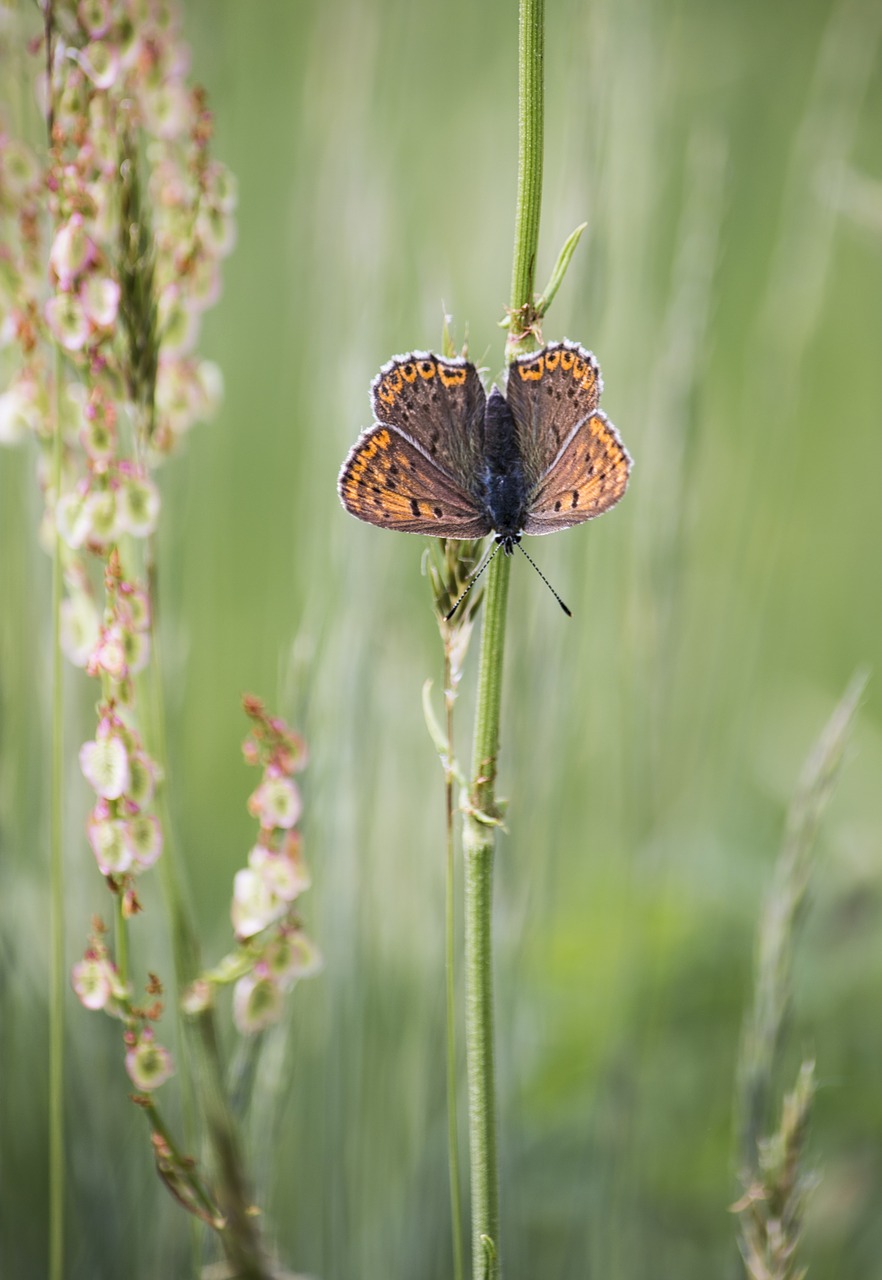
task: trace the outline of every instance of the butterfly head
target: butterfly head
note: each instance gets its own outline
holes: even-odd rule
[[[520,545],[521,539],[520,533],[514,535],[510,534],[501,534],[497,533],[495,537],[496,542],[507,556],[513,555],[515,548]]]

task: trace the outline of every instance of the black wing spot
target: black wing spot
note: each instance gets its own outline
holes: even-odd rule
[[[443,509],[439,506],[435,506],[433,509],[434,514],[438,519],[442,518],[443,514]]]
[[[389,474],[396,477],[399,473],[399,468],[397,464],[393,462],[389,468]]]
[[[579,490],[573,490],[572,497],[571,506],[574,510],[578,506],[579,498]]]
[[[412,497],[410,504],[412,512],[415,517],[421,517],[422,513],[418,500]]]
[[[554,510],[556,511],[560,511],[561,507],[561,501],[557,499],[554,505]]]

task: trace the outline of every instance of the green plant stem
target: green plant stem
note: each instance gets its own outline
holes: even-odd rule
[[[63,1085],[64,1077],[64,996],[66,989],[65,959],[63,839],[63,665],[61,643],[61,609],[63,589],[62,540],[56,531],[52,571],[52,721],[50,867],[51,899],[51,945],[49,1019],[49,1280],[61,1280],[64,1269],[64,1228],[65,1170]],[[63,443],[61,433],[59,394],[62,361],[60,350],[55,347],[52,399],[53,429],[53,484],[56,504],[61,491]]]
[[[49,1242],[49,1280],[62,1280],[64,1267],[65,1160],[64,1129],[64,994],[66,989],[65,960],[63,837],[63,658],[61,646],[61,608],[63,592],[63,552],[61,539],[56,528],[52,572],[52,707],[50,858],[50,885],[49,1064]],[[63,466],[63,444],[61,427],[60,394],[62,359],[60,348],[55,345],[51,404],[53,443],[53,487],[56,506],[60,497]],[[44,33],[47,98],[47,144],[51,155],[54,128],[53,69],[54,2],[46,0],[44,11]]]
[[[510,310],[513,322],[507,345],[507,357],[510,362],[516,355],[535,346],[531,325],[533,320],[534,284],[542,194],[544,117],[544,0],[519,0],[519,136],[518,181]],[[519,325],[518,317],[525,319],[527,323]]]
[[[447,743],[445,771],[446,843],[445,956],[446,1004],[448,1155],[454,1280],[463,1280],[463,1239],[459,1166],[459,1149],[457,1115],[456,995],[455,982],[455,857],[454,818],[455,812],[453,752],[453,710],[455,698],[450,650],[451,638],[448,633],[444,646],[444,688]]]
[[[511,558],[500,553],[489,565],[481,643],[470,806],[464,825],[466,968],[466,1013],[472,1213],[472,1267],[474,1280],[497,1280],[500,1271],[499,1210],[493,1020],[492,945],[492,876],[498,815],[496,792],[506,609]],[[509,361],[533,345],[532,314],[541,201],[543,128],[544,0],[519,0],[519,157],[510,328],[506,353]]]

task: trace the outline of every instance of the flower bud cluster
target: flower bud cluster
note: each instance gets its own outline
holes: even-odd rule
[[[244,704],[253,726],[242,747],[246,761],[262,768],[262,779],[249,799],[247,808],[259,823],[258,839],[248,855],[248,865],[235,874],[231,916],[239,947],[191,989],[184,1006],[193,1013],[210,1002],[212,984],[234,982],[233,1015],[237,1028],[244,1034],[260,1031],[281,1017],[283,997],[297,979],[317,971],[321,962],[316,948],[303,931],[296,912],[296,901],[312,882],[302,854],[302,837],[295,827],[302,813],[302,801],[294,776],[304,768],[308,757],[304,741],[279,718],[268,716],[259,700],[248,696]]]
[[[220,294],[220,263],[234,245],[236,190],[232,176],[210,154],[212,123],[202,91],[188,86],[189,52],[182,40],[173,0],[74,0],[44,7],[7,15],[0,57],[28,47],[49,141],[40,152],[14,136],[0,113],[0,445],[35,438],[40,448],[39,476],[45,502],[44,539],[58,553],[63,571],[62,644],[69,658],[102,684],[96,730],[80,750],[80,766],[95,796],[87,823],[88,844],[127,917],[139,909],[134,878],[159,858],[164,840],[151,805],[159,771],[140,738],[133,678],[149,661],[151,607],[146,586],[144,542],[156,529],[161,502],[149,469],[172,451],[189,426],[212,415],[222,393],[219,370],[195,354],[202,315]],[[172,1070],[168,1053],[155,1042],[151,1024],[160,1006],[136,1009],[98,932],[72,975],[81,1002],[124,1018],[127,1068],[138,1089],[156,1088]],[[96,603],[103,576],[104,607]]]
[[[117,884],[152,866],[162,852],[162,833],[157,818],[148,811],[153,795],[157,768],[144,750],[137,732],[118,715],[112,703],[104,704],[95,738],[83,744],[79,754],[80,765],[84,775],[96,794],[96,800],[87,821],[87,836],[101,873],[114,879]]]
[[[130,990],[122,980],[105,943],[103,926],[96,922],[83,958],[74,964],[71,977],[74,990],[84,1007],[94,1011],[101,1010],[125,1022],[124,1040],[126,1047],[125,1063],[127,1072],[136,1088],[147,1093],[161,1086],[174,1072],[171,1053],[156,1041],[153,1025],[162,1012],[162,989],[157,978],[151,975],[147,989],[150,1004],[138,1007],[133,1003]]]

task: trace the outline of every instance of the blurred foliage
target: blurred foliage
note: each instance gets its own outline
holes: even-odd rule
[[[882,328],[882,9],[874,0],[730,5],[718,0],[556,0],[547,6],[546,170],[539,279],[545,281],[565,237],[583,219],[589,224],[544,330],[591,346],[604,369],[606,409],[636,459],[630,493],[606,519],[529,547],[576,615],[569,623],[523,561],[513,567],[501,784],[510,801],[497,875],[498,1045],[506,1276],[736,1276],[732,1087],[758,913],[801,762],[858,662],[881,670],[882,603],[874,567],[881,538],[878,336]],[[368,383],[391,353],[439,346],[445,307],[474,359],[499,376],[509,278],[516,160],[516,18],[512,4],[301,3],[186,0],[185,22],[216,119],[216,150],[240,180],[239,241],[202,346],[225,369],[225,409],[162,473],[161,606],[171,748],[171,799],[210,958],[225,948],[231,878],[251,842],[239,693],[255,690],[308,736],[306,849],[316,882],[306,914],[327,969],[295,994],[290,1030],[266,1047],[253,1126],[254,1168],[282,1257],[323,1280],[450,1276],[443,1073],[443,778],[421,717],[420,686],[442,666],[419,541],[356,524],[335,495],[337,468],[368,415]],[[822,1176],[809,1206],[802,1255],[814,1280],[882,1276],[882,1059],[880,887],[882,701],[871,681],[843,778],[822,831],[810,910],[795,960],[795,1002],[781,1079],[789,1086],[803,1055],[815,1056],[819,1087],[809,1151]],[[0,1027],[1,1271],[24,1278],[45,1270],[48,563],[36,544],[34,457],[24,450],[0,457]],[[129,1104],[114,1030],[69,1002],[70,1277],[183,1275],[187,1227],[154,1178],[142,1119]],[[69,671],[68,947],[73,961],[106,897],[81,833],[88,797],[74,760],[94,691]],[[148,892],[141,962],[167,955],[159,905]],[[458,702],[459,750],[468,758],[473,670]]]

